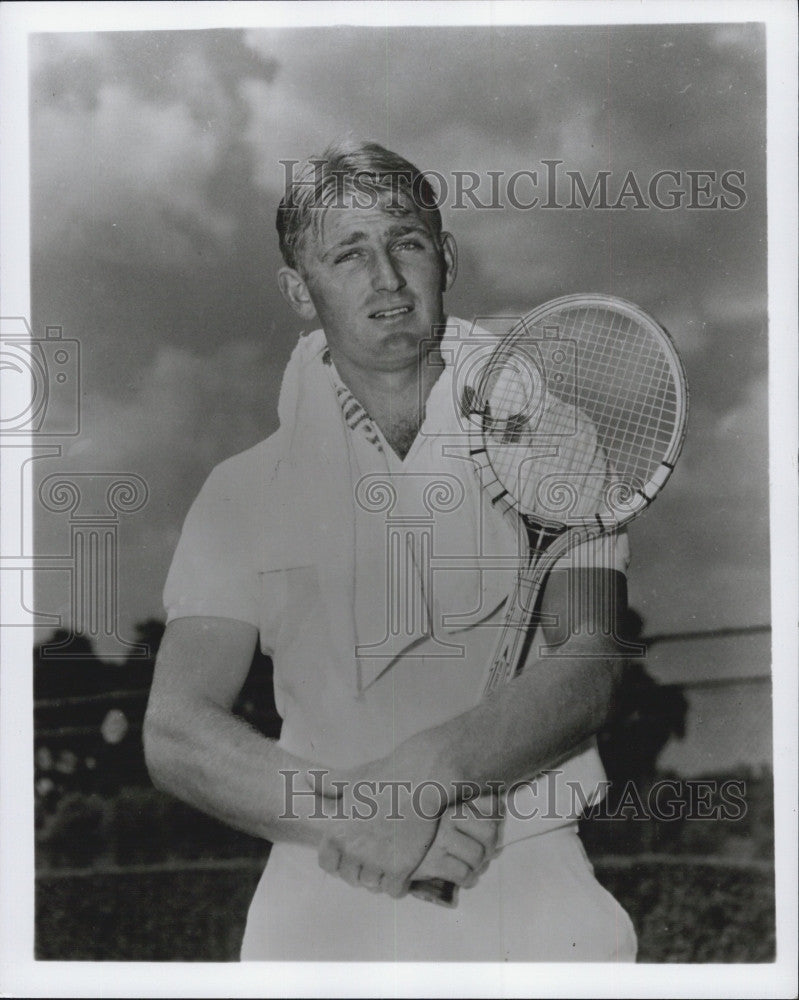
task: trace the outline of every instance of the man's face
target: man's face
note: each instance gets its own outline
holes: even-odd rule
[[[438,242],[423,219],[411,208],[405,212],[390,211],[388,195],[378,207],[329,208],[319,230],[306,233],[300,272],[285,268],[281,272],[281,288],[293,306],[306,319],[318,316],[335,360],[341,359],[363,371],[394,371],[414,364],[419,356],[419,344],[432,336],[434,326],[444,322],[442,294],[454,279],[456,260],[455,242],[445,233]]]

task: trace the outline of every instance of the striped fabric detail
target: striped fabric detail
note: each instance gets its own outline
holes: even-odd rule
[[[372,420],[363,406],[340,380],[332,362],[329,348],[325,348],[322,357],[322,362],[330,368],[337,396],[345,422],[350,429],[364,434],[367,440],[382,454],[383,449]]]

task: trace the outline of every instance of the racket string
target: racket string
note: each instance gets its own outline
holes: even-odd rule
[[[612,481],[638,490],[651,478],[676,434],[680,417],[680,399],[671,364],[658,339],[646,327],[619,311],[591,307],[560,313],[546,319],[558,330],[558,337],[535,341],[544,366],[545,390],[537,405],[530,405],[530,385],[523,377],[525,367],[529,369],[529,327],[518,339],[506,345],[490,382],[487,433],[494,441],[492,461],[498,480],[516,497],[521,508],[536,511],[542,483],[556,476],[580,489],[579,516],[585,516],[588,507],[600,508],[611,478],[597,475],[597,447],[604,457],[606,467],[613,470]],[[525,428],[519,416],[530,411],[536,420],[527,430],[527,449],[538,443],[539,455],[523,456]],[[571,344],[573,351],[571,365],[554,366],[545,364]],[[540,454],[545,441],[550,443],[551,456]]]

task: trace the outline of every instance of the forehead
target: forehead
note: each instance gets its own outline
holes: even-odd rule
[[[376,192],[361,196],[361,200],[354,199],[344,204],[333,204],[317,210],[318,214],[304,235],[304,248],[312,253],[323,253],[342,242],[354,242],[360,237],[367,238],[416,230],[432,234],[432,230],[424,213],[420,212],[411,198],[401,193]]]

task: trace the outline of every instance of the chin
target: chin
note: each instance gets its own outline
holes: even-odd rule
[[[387,339],[384,343],[386,353],[391,357],[407,362],[419,358],[421,345],[430,337],[411,333],[400,333]]]
[[[395,370],[406,368],[411,364],[415,363],[419,355],[418,340],[398,335],[383,339],[378,350],[374,355],[372,361],[374,368],[386,371]]]
[[[420,329],[418,326],[413,328],[401,328],[396,330],[386,331],[388,341],[391,340],[401,341],[407,344],[412,345],[416,348],[421,343],[426,340],[432,339],[432,323],[431,325]]]

